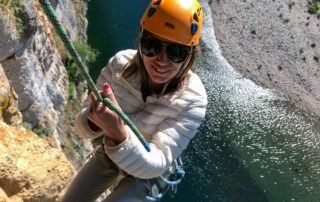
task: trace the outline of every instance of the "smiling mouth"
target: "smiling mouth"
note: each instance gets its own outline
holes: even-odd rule
[[[166,69],[161,68],[157,68],[153,66],[152,67],[155,71],[155,72],[160,74],[164,74],[170,71],[171,70],[164,68]]]

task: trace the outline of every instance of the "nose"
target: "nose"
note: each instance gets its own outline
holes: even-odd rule
[[[159,64],[164,65],[168,65],[169,63],[169,59],[166,53],[166,48],[165,46],[157,56],[157,62],[158,60]]]

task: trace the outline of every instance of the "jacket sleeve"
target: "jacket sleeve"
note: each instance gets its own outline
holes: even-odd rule
[[[200,125],[202,120],[205,115],[207,100],[206,96],[195,100],[186,107],[175,117],[165,119],[160,125],[157,131],[153,136],[150,143],[151,151],[147,152],[136,136],[129,127],[126,126],[129,135],[125,141],[114,147],[109,147],[109,143],[105,141],[105,150],[108,155],[118,166],[129,174],[141,179],[148,179],[160,176],[172,163],[175,158],[182,153],[182,152],[196,133],[197,129]]]
[[[135,53],[136,52],[132,50],[126,51],[121,51],[119,52],[113,57],[108,61],[108,65],[102,69],[100,74],[97,80],[96,86],[98,90],[102,90],[105,83],[112,83],[112,76],[113,72],[110,71],[113,69],[120,71]],[[87,117],[90,107],[89,105],[90,103],[89,97],[84,103],[84,107],[77,115],[75,119],[75,131],[81,138],[88,139],[93,139],[98,137],[104,134],[104,132],[103,131],[99,132],[95,132],[91,130],[88,124],[88,119]]]
[[[75,124],[75,131],[81,138],[88,139],[94,139],[104,134],[104,132],[103,131],[97,132],[92,131],[88,124],[88,113],[90,109],[90,98],[89,98],[85,101],[84,106],[85,106],[77,115],[74,122]],[[98,81],[102,79],[103,80],[106,82],[108,82],[108,78],[105,77],[101,78],[102,76],[100,75],[98,79]],[[97,86],[97,89],[102,89],[103,84],[102,84],[98,82],[96,86]],[[106,71],[107,70],[106,66],[102,71]]]

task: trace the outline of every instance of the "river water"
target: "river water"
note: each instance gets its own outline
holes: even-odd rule
[[[196,136],[183,154],[186,176],[178,189],[178,193],[173,199],[167,196],[161,201],[167,202],[172,201],[178,202],[215,201],[257,202],[262,201],[320,201],[320,129],[291,102],[280,95],[258,86],[235,71],[222,55],[215,37],[211,15],[211,11],[206,2],[200,1],[204,11],[204,25],[200,43],[202,50],[202,57],[196,61],[197,72],[201,78],[207,91],[209,104],[205,118]],[[88,34],[89,44],[101,53],[96,63],[91,68],[91,74],[95,80],[101,69],[117,51],[137,46],[137,35],[139,27],[139,21],[149,1],[134,0],[128,1],[116,1],[94,0],[89,2],[88,18],[89,22]]]

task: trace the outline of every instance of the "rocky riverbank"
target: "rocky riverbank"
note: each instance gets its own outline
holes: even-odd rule
[[[261,86],[272,89],[282,94],[297,104],[305,113],[310,115],[320,122],[320,31],[320,9],[317,10],[315,5],[319,5],[317,1],[305,0],[301,1],[295,0],[284,0],[286,1],[268,0],[257,1],[251,0],[232,1],[220,0],[209,0],[212,11],[216,37],[222,49],[222,53],[232,66],[243,75]],[[315,7],[316,12],[309,9]]]
[[[91,152],[93,148],[89,141],[80,139],[73,131],[73,120],[87,94],[86,82],[80,77],[71,61],[66,64],[67,53],[49,21],[37,0],[0,0],[0,144],[0,201],[59,201],[59,197],[78,169],[83,163],[87,154]],[[71,0],[50,0],[58,16],[62,17],[62,22],[71,38],[85,48],[86,38],[87,21],[85,17],[87,8],[86,0],[75,1]]]

